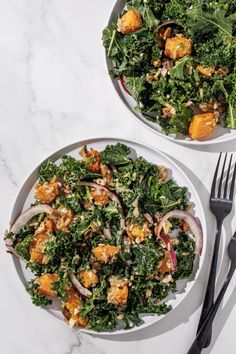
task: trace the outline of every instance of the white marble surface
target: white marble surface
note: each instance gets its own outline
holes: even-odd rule
[[[221,150],[236,151],[236,142],[210,147],[188,148],[171,143],[147,130],[133,118],[115,94],[106,70],[103,48],[101,42],[101,32],[107,21],[115,0],[69,0],[0,0],[0,118],[1,122],[0,137],[0,188],[1,208],[0,229],[2,234],[7,225],[13,203],[20,186],[33,167],[48,155],[67,144],[86,138],[102,136],[124,137],[145,142],[162,150],[176,159],[196,185],[206,209],[209,227],[208,256],[211,251],[211,243],[215,228],[213,220],[208,209],[208,193],[217,156],[216,152]],[[184,354],[192,341],[196,329],[202,290],[206,280],[206,271],[202,272],[201,276],[184,303],[158,324],[135,334],[108,338],[85,335],[72,330],[48,316],[44,311],[33,307],[17,276],[10,258],[5,252],[3,243],[1,239],[0,256],[0,352],[7,354],[117,354],[121,352],[125,354],[140,354],[144,352],[151,354]],[[236,321],[236,278],[234,278],[226,297],[223,308],[217,316],[214,327],[214,335],[211,347],[204,352],[214,354],[233,353]],[[231,230],[236,228],[236,221],[230,217],[226,224],[227,236],[223,235],[223,244],[230,236]],[[224,275],[227,265],[226,255],[221,263],[220,279]],[[206,258],[205,269],[208,265],[209,257]]]

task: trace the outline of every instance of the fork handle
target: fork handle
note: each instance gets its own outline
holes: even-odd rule
[[[222,228],[222,225],[223,221],[219,221],[217,224],[217,229],[212,259],[210,270],[209,272],[207,285],[203,304],[201,314],[197,331],[197,335],[204,323],[208,313],[214,302],[215,286],[216,276],[218,257],[220,241],[220,237]],[[212,334],[212,330],[211,326],[210,326],[207,337],[204,344],[204,348],[208,347],[211,341]]]
[[[204,344],[208,336],[209,332],[212,328],[212,324],[217,312],[221,302],[227,289],[235,270],[235,261],[233,264],[232,262],[229,271],[222,287],[217,297],[215,302],[207,315],[204,323],[197,335],[191,347],[187,353],[188,354],[199,354],[201,353],[203,348],[204,348]]]

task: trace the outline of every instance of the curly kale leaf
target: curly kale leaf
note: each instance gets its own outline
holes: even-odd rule
[[[225,104],[228,106],[227,114],[225,118],[225,126],[232,129],[236,129],[236,72],[235,72],[230,75],[224,80],[217,80],[213,86],[213,90],[217,95],[222,94],[224,97]]]
[[[87,164],[81,160],[77,160],[71,156],[67,155],[62,158],[62,162],[58,168],[58,173],[59,177],[63,178],[64,182],[67,184],[72,188],[76,186],[78,181],[82,179],[91,179],[100,177],[100,175],[89,170]]]
[[[155,29],[159,23],[160,21],[156,18],[150,5],[151,5],[151,2],[149,1],[143,2],[145,1],[140,0],[138,1],[131,1],[127,2],[127,10],[135,8],[141,15],[144,23],[144,26],[151,29],[153,28]]]
[[[56,201],[55,207],[62,205],[66,207],[66,208],[71,210],[77,214],[81,212],[82,208],[81,207],[80,201],[81,203],[81,199],[79,194],[73,193],[75,194],[65,197],[58,196],[57,200]]]
[[[146,80],[144,76],[140,76],[142,77],[126,77],[125,79],[125,83],[129,91],[137,102],[140,104],[143,100],[143,94],[146,90]]]
[[[170,77],[172,78],[176,78],[181,80],[185,80],[186,78],[186,68],[192,64],[192,58],[186,56],[176,62],[174,66],[169,70]]]
[[[8,235],[7,235],[13,242],[13,246],[15,249],[16,253],[20,255],[22,257],[27,260],[29,260],[30,257],[29,252],[29,247],[32,241],[33,235],[35,231],[35,227],[27,225],[24,225],[17,234],[13,234],[11,233]]]
[[[187,135],[188,133],[190,123],[192,119],[192,111],[189,107],[183,106],[182,110],[179,110],[169,121],[169,123],[171,127],[171,131],[176,134],[182,134]]]
[[[61,277],[56,281],[53,284],[53,289],[55,292],[58,298],[59,298],[63,301],[66,301],[68,298],[69,294],[67,289],[70,288],[71,284],[68,278],[67,272],[65,273],[64,273],[62,277]]]
[[[48,160],[48,161],[42,164],[39,169],[39,183],[42,184],[45,182],[51,181],[52,180],[54,176],[56,176],[58,171],[58,167],[55,163],[54,161]]]
[[[116,30],[117,24],[114,22],[104,29],[103,34],[103,43],[109,58],[111,59],[113,67],[112,72],[116,77],[122,75],[129,77],[141,75],[144,69],[147,73],[151,65],[151,61],[159,59],[161,56],[161,52],[156,43],[155,37],[156,25],[153,24],[157,22],[151,10],[145,5],[145,16],[147,21],[144,20],[140,30],[124,35]]]
[[[131,149],[127,146],[123,144],[119,143],[115,144],[117,145],[107,145],[105,149],[102,151],[101,156],[101,162],[105,164],[116,165],[123,165],[129,162],[130,162],[130,160],[128,156],[131,152]]]
[[[84,318],[88,315],[90,315],[90,319],[89,324],[90,328],[97,331],[101,331],[107,329],[115,329],[117,325],[117,310],[115,306],[111,304],[107,303],[107,291],[108,285],[105,277],[100,277],[100,286],[95,288],[93,291],[92,297],[83,302],[81,312],[82,317]]]
[[[139,312],[137,311],[127,312],[126,310],[123,315],[123,321],[125,322],[125,326],[124,328],[125,330],[130,329],[136,326],[138,326],[143,323],[143,319],[142,321],[139,316]]]
[[[31,235],[24,237],[23,241],[19,242],[15,247],[15,250],[17,254],[27,260],[31,259],[30,258],[29,249],[29,247],[32,241],[32,237]]]
[[[195,257],[195,243],[194,239],[190,238],[186,233],[182,232],[181,232],[178,237],[179,243],[175,248],[175,252],[178,260],[178,266],[176,271],[173,275],[173,278],[177,280],[178,279],[185,279],[190,277],[192,273],[193,269],[193,265]]]
[[[143,202],[143,207],[146,212],[153,214],[158,210],[162,215],[172,210],[176,209],[180,209],[185,210],[188,204],[187,192],[187,188],[185,187],[178,186],[173,180],[169,180],[165,182],[158,183],[152,178],[149,183],[149,189],[145,195]]]
[[[226,16],[226,10],[218,6],[216,8],[214,12],[212,13],[208,11],[204,11],[201,4],[198,0],[188,11],[189,22],[189,26],[192,31],[194,36],[201,34],[205,35],[211,33],[219,32],[226,40],[231,39],[233,34],[233,26],[236,22],[236,13],[229,15],[231,16]]]
[[[158,263],[163,256],[161,249],[156,248],[154,244],[149,246],[141,244],[139,245],[135,245],[131,247],[131,251],[133,255],[133,273],[136,275],[144,276],[148,275],[155,274],[157,266]]]

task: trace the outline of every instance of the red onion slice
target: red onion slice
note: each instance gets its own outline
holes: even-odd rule
[[[174,271],[177,266],[177,258],[174,250],[171,243],[170,242],[169,236],[165,234],[162,233],[160,236],[161,240],[162,239],[166,246],[169,253],[173,268]]]
[[[102,191],[106,193],[110,199],[116,203],[118,205],[120,213],[121,213],[121,222],[120,220],[121,228],[124,229],[125,227],[125,223],[124,212],[122,204],[119,198],[115,193],[105,186],[100,185],[94,182],[79,181],[78,184],[82,186],[88,186],[92,188],[94,188],[98,191]]]
[[[153,225],[154,221],[153,223],[153,218],[152,217],[149,213],[145,213],[144,215],[143,213],[144,218],[147,220],[150,225]]]
[[[109,227],[107,227],[103,229],[103,234],[107,239],[111,239],[112,237],[111,232]]]
[[[161,232],[163,227],[165,223],[169,218],[173,218],[182,219],[188,224],[195,238],[195,252],[196,254],[200,254],[202,249],[203,239],[202,228],[200,223],[199,220],[192,215],[188,212],[180,210],[175,210],[167,213],[162,219],[159,225],[158,226],[158,230],[157,237],[160,237]]]
[[[19,216],[15,221],[10,230],[11,233],[17,234],[23,226],[27,224],[33,217],[39,214],[44,213],[50,214],[53,210],[50,206],[45,204],[40,204],[42,205],[37,205],[32,207],[28,209]],[[5,241],[5,245],[8,251],[18,256],[19,256],[15,251],[13,247],[13,242],[10,238],[6,238]]]
[[[125,82],[124,76],[123,75],[119,77],[119,80],[121,85],[125,92],[131,96],[132,96],[128,89],[127,88]]]
[[[35,216],[39,214],[44,213],[50,214],[52,211],[53,210],[49,205],[45,204],[39,204],[28,209],[19,216],[14,223],[10,230],[11,232],[15,234],[19,232],[21,228],[25,225]]]
[[[17,255],[15,251],[13,246],[13,242],[12,239],[8,238],[6,238],[5,241],[5,245],[7,249],[7,250],[9,253]]]
[[[76,289],[77,289],[80,294],[86,297],[90,297],[92,294],[92,292],[82,286],[82,284],[81,284],[73,273],[69,273],[69,277],[72,283]]]

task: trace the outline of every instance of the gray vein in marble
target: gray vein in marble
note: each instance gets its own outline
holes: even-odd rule
[[[76,341],[73,343],[71,343],[68,349],[69,350],[64,353],[66,354],[78,354],[80,350],[81,343],[81,339],[80,338],[81,334],[79,333],[75,335]]]
[[[30,39],[25,36],[26,38],[27,48],[26,61],[27,65],[26,78],[26,85],[28,89],[29,95],[31,100],[30,103],[30,107],[36,100],[36,94],[33,88],[32,77],[31,68],[33,57],[32,43]]]
[[[36,93],[33,87],[32,72],[32,64],[34,56],[33,54],[32,41],[30,37],[28,37],[28,33],[25,33],[25,38],[27,46],[26,63],[26,86],[28,90],[29,96],[28,113],[29,115],[28,117],[30,120],[34,112],[32,108],[34,104],[36,101]],[[37,130],[34,126],[33,124],[30,126],[33,131],[35,140],[38,144],[40,143],[40,139],[39,134]]]
[[[42,22],[44,26],[48,32],[50,31],[48,25],[47,19],[48,13],[48,9],[52,2],[51,0],[46,0],[41,3],[41,10],[40,17]]]
[[[0,166],[1,168],[1,165],[6,172],[7,177],[8,175],[9,180],[14,186],[18,188],[19,187],[18,184],[15,179],[14,176],[13,172],[11,168],[4,157],[3,158],[2,151],[3,153],[3,149],[0,145]]]

